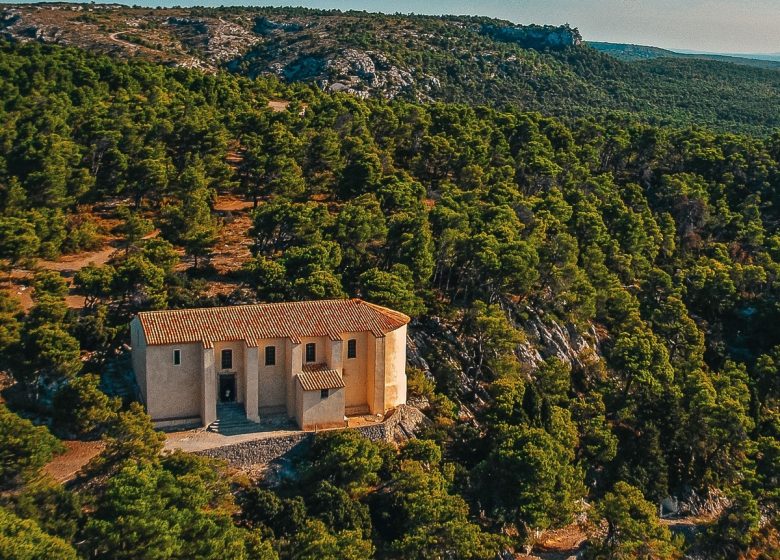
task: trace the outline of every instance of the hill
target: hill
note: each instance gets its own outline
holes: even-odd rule
[[[70,45],[123,57],[138,57],[162,63],[211,71],[225,69],[252,77],[273,74],[286,81],[313,83],[330,92],[344,91],[360,97],[401,98],[418,101],[467,102],[501,107],[509,105],[570,118],[614,112],[630,113],[654,124],[706,125],[719,130],[765,134],[780,126],[780,73],[690,57],[670,58],[658,52],[641,64],[627,63],[582,43],[578,30],[567,27],[519,26],[507,21],[484,18],[412,16],[284,8],[151,9],[104,5],[47,4],[43,5],[9,5],[0,15],[0,33],[13,41],[37,41]]]
[[[743,56],[728,54],[723,54],[696,52],[678,52],[651,46],[602,42],[591,42],[587,44],[597,50],[613,56],[621,60],[628,61],[647,60],[661,58],[684,58],[715,61],[767,69],[780,70],[780,57],[773,55],[747,55]]]

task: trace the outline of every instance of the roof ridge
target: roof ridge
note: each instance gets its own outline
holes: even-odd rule
[[[404,321],[407,323],[411,321],[411,317],[401,312],[393,310],[393,309],[366,301],[358,299],[358,302],[367,306],[391,318]]]
[[[240,305],[158,310],[138,313],[137,317],[146,336],[147,344],[153,345],[192,342],[238,340],[259,340],[265,338],[289,338],[293,340],[308,336],[327,336],[334,340],[346,332],[369,332],[378,338],[408,323],[410,319],[407,315],[357,298],[334,298],[329,299],[247,304]]]
[[[315,303],[345,302],[364,303],[371,305],[375,305],[358,298],[325,298],[327,299],[304,300],[299,300],[276,302],[247,303],[232,305],[225,305],[205,307],[199,307],[164,309],[140,311],[136,315],[149,315],[204,310],[234,309],[238,308],[267,307],[289,305]]]

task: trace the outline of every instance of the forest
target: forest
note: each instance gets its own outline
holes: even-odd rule
[[[565,119],[602,117],[619,112],[629,119],[661,126],[705,126],[713,130],[768,136],[780,126],[780,71],[770,63],[753,62],[762,67],[748,67],[724,61],[743,62],[748,59],[723,57],[715,60],[679,56],[625,61],[617,51],[600,52],[598,43],[583,42],[578,30],[569,26],[518,25],[510,21],[485,17],[412,15],[275,7],[166,8],[156,9],[108,4],[45,4],[13,4],[0,10],[0,36],[21,42],[33,40],[73,46],[121,58],[137,58],[167,65],[200,68],[206,72],[226,71],[251,78],[275,76],[289,83],[316,84],[326,91],[348,91],[359,97],[397,98],[417,102],[449,102],[537,111]]]
[[[14,559],[487,559],[531,549],[544,533],[578,523],[588,536],[582,552],[587,559],[652,558],[772,559],[780,556],[780,134],[750,135],[681,124],[655,125],[621,112],[558,118],[516,108],[444,102],[368,99],[322,91],[313,85],[119,60],[73,48],[0,42],[0,262],[4,289],[0,293],[0,369],[8,381],[0,408],[0,557]],[[429,368],[408,367],[409,390],[433,422],[401,447],[372,442],[351,431],[324,432],[294,461],[289,475],[273,481],[237,473],[220,462],[179,452],[162,453],[164,435],[155,431],[141,404],[105,392],[105,371],[127,357],[128,321],[140,310],[352,296],[365,298],[413,316],[410,332]],[[213,263],[230,218],[215,210],[217,198],[229,193],[250,204],[247,258],[224,279]],[[103,439],[105,447],[64,486],[47,475],[43,467],[71,440]],[[591,350],[573,361],[539,347],[539,359],[527,359],[531,323],[563,328]],[[70,279],[35,263],[95,249],[110,235],[118,245],[109,262],[84,266]],[[658,518],[659,504],[669,496],[702,515],[693,532],[674,533]],[[21,270],[33,300],[23,309],[14,291]],[[114,225],[110,231],[92,215],[94,207],[110,208]],[[217,280],[236,287],[227,294],[208,291]],[[87,298],[78,309],[66,303],[71,292]],[[272,99],[291,102],[283,112],[267,107]]]

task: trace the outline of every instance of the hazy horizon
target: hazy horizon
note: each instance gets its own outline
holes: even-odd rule
[[[301,0],[294,2],[223,0],[126,0],[118,3],[148,7],[237,6],[292,6],[391,13],[395,12],[434,15],[481,15],[510,20],[514,22],[558,25],[566,23],[579,28],[585,40],[650,45],[667,49],[736,54],[780,54],[780,38],[776,31],[780,26],[780,11],[775,0],[734,1],[718,0],[690,0],[684,3],[677,0],[532,0],[503,2],[496,0],[471,1],[459,0],[430,0],[421,8],[419,2],[407,0],[386,1],[370,0]],[[0,0],[2,4],[19,3]]]

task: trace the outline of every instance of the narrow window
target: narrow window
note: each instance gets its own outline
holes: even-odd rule
[[[221,365],[223,370],[228,370],[232,369],[233,365],[232,354],[232,349],[224,349],[221,353]]]
[[[180,365],[181,363],[181,350],[177,349],[176,348],[173,352],[173,365]]]
[[[329,394],[329,390],[327,389],[322,389],[321,392],[321,399],[325,399],[328,398]]]
[[[348,339],[347,352],[347,357],[348,359],[352,359],[356,358],[356,339],[350,339],[349,341]]]
[[[307,343],[305,349],[305,358],[306,362],[310,363],[316,361],[316,343]]]
[[[267,346],[265,349],[265,366],[271,366],[276,365],[275,346]]]

